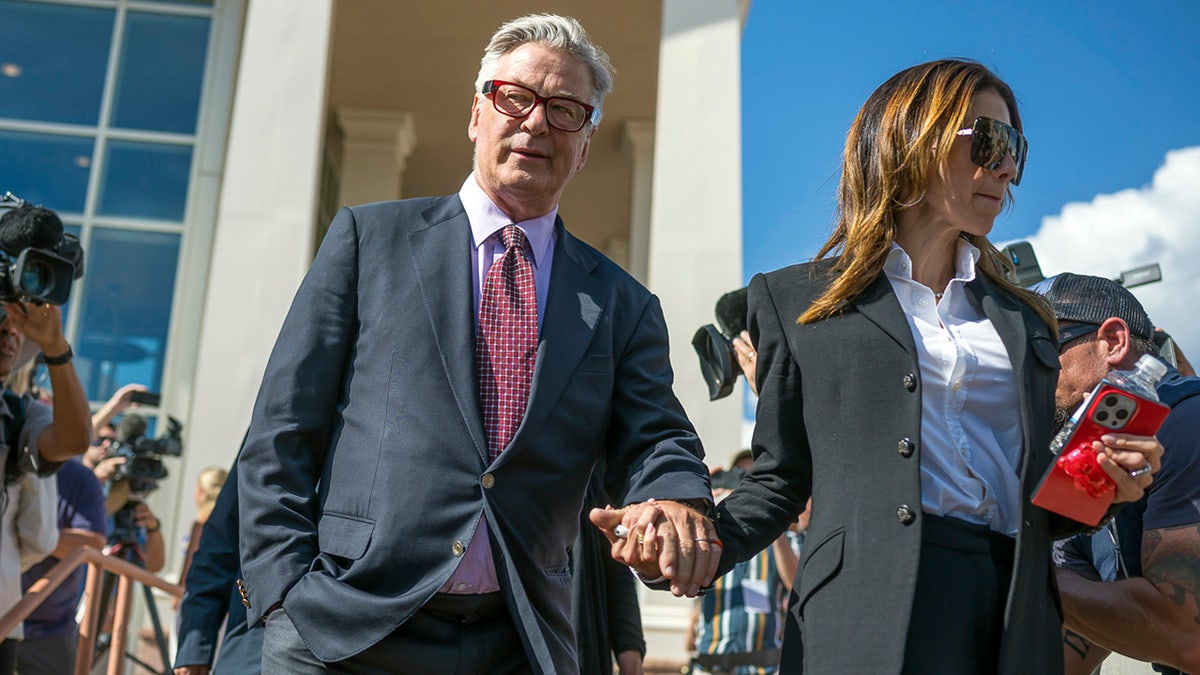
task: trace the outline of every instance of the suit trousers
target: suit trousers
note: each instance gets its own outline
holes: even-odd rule
[[[305,675],[323,673],[366,675],[404,674],[421,675],[475,675],[481,673],[501,675],[521,675],[532,672],[523,648],[523,642],[512,620],[502,606],[500,613],[465,612],[422,609],[378,643],[362,652],[342,661],[327,663],[318,660],[307,647],[284,610],[275,610],[267,619],[263,641],[262,671],[264,675]]]
[[[956,675],[966,673],[985,675],[997,672],[1006,601],[1011,580],[1015,547],[1014,539],[991,530],[987,526],[925,513],[923,517],[921,551],[913,608],[906,644],[903,674],[908,675]]]

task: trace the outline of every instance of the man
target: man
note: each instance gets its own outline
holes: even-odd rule
[[[18,649],[17,671],[23,675],[57,675],[74,672],[78,631],[75,617],[83,586],[86,568],[80,566],[24,621],[24,638]],[[22,591],[26,591],[72,551],[82,545],[100,549],[105,545],[108,519],[103,491],[93,472],[77,460],[63,463],[56,476],[58,491],[58,543],[51,555],[22,574]]]
[[[502,25],[484,52],[467,129],[475,148],[474,170],[457,195],[342,208],[297,295],[266,369],[239,466],[242,589],[251,623],[265,619],[264,672],[322,672],[326,669],[401,672],[576,672],[568,549],[576,537],[587,481],[599,459],[604,459],[606,492],[623,504],[657,499],[650,513],[701,540],[713,537],[713,525],[691,508],[711,499],[699,442],[673,394],[666,328],[657,299],[611,261],[567,232],[557,214],[558,200],[574,173],[583,167],[611,78],[607,58],[574,19],[534,14]],[[710,582],[714,556],[689,540],[677,560],[671,581],[687,588]]]
[[[1200,378],[1183,376],[1170,367],[1157,389],[1160,400],[1172,409],[1157,436],[1165,448],[1161,468],[1143,498],[1120,511],[1113,522],[1091,537],[1081,535],[1060,545],[1058,579],[1065,619],[1064,653],[1068,673],[1091,673],[1110,651],[1168,666],[1164,672],[1200,672]],[[1117,282],[1098,277],[1062,273],[1035,286],[1053,305],[1058,321],[1061,370],[1056,395],[1059,420],[1064,422],[1109,371],[1130,369],[1143,354],[1155,354],[1152,323],[1138,300]]]

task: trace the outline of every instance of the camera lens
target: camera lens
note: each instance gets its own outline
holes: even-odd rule
[[[1129,411],[1123,409],[1115,411],[1115,415],[1118,420],[1125,420],[1129,415]]]
[[[1096,412],[1095,419],[1099,422],[1105,422],[1109,417],[1109,413],[1105,410],[1101,410]]]
[[[1118,398],[1113,395],[1109,395],[1104,400],[1104,405],[1108,407],[1113,407],[1118,403]]]
[[[45,295],[54,287],[54,272],[44,261],[27,261],[21,272],[20,285],[22,292],[32,297],[40,297]]]

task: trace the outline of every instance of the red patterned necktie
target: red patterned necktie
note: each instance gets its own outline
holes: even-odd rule
[[[491,460],[495,460],[512,439],[523,418],[531,388],[533,371],[538,345],[538,312],[533,268],[523,249],[527,240],[523,231],[514,225],[506,225],[500,233],[506,250],[501,258],[493,263],[485,279],[481,299],[476,345],[476,356],[480,380],[480,391],[484,422]]]

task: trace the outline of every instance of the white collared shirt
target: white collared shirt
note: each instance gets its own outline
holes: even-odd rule
[[[1020,516],[1020,491],[1018,469],[1022,447],[1019,398],[1011,360],[996,330],[965,286],[975,278],[979,249],[960,238],[956,253],[956,273],[939,302],[931,289],[912,279],[911,260],[905,251],[894,243],[883,269],[905,313],[916,344],[922,391],[920,450],[922,510],[985,525],[1002,534],[1016,535]]]

